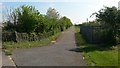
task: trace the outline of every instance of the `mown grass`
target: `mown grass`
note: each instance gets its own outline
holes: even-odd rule
[[[4,50],[6,55],[12,55],[12,51],[15,49],[20,48],[26,48],[37,47],[46,46],[52,43],[51,41],[55,41],[59,36],[61,33],[58,33],[54,35],[44,39],[40,41],[33,41],[29,42],[31,41],[19,42],[15,43],[17,42],[3,42],[3,46],[2,44],[3,50]]]
[[[88,65],[93,66],[118,66],[118,46],[109,46],[105,44],[104,45],[100,44],[102,45],[98,44],[90,44],[86,42],[80,33],[79,27],[75,27],[76,31],[75,37],[76,35],[76,42],[78,47],[79,45],[79,52],[83,52],[82,53],[85,58],[85,61]]]

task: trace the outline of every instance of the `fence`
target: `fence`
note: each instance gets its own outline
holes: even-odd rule
[[[14,32],[2,32],[2,41],[12,41],[16,42],[25,41],[39,41],[46,38],[47,37],[51,36],[52,34],[53,36],[53,32],[50,32],[42,34],[37,35],[31,34],[31,35],[26,33],[22,33]]]
[[[106,29],[99,26],[95,27],[96,26],[87,26],[81,25],[80,27],[80,31],[83,36],[86,40],[87,42],[92,43],[105,43],[107,41],[110,41],[110,39],[108,40],[108,37],[111,38],[110,33],[111,32],[106,32],[109,30],[106,30]]]

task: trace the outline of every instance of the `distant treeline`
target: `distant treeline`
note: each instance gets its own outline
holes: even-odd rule
[[[72,24],[72,23],[70,19],[65,16],[62,17],[57,11],[57,10],[53,8],[49,8],[47,11],[46,15],[42,14],[32,6],[26,6],[24,5],[19,7],[15,9],[14,9],[11,11],[7,12],[7,19],[4,23],[3,31],[12,31],[12,32],[16,31],[20,33],[37,34],[35,35],[40,34],[48,33],[52,31],[53,34],[55,34],[59,32],[63,31],[73,25]]]

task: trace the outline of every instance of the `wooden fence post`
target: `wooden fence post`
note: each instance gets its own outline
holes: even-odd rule
[[[14,41],[17,42],[18,42],[18,36],[16,30],[14,33],[15,37]]]

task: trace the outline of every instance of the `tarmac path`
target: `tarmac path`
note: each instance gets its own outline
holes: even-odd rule
[[[49,46],[38,47],[26,49],[17,49],[13,51],[13,55],[10,57],[12,57],[14,61],[17,66],[84,66],[86,65],[83,58],[82,54],[79,51],[79,53],[71,50],[77,48],[75,41],[75,35],[74,37],[75,32],[74,27],[70,27],[70,28],[62,33],[59,38],[58,38],[56,43],[52,44]]]

